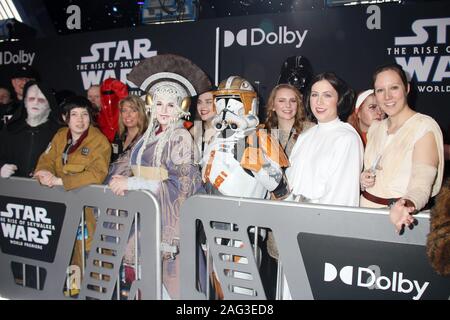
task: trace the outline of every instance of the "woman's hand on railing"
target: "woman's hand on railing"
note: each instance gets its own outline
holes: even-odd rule
[[[401,198],[394,203],[391,207],[389,213],[390,220],[394,225],[397,233],[402,234],[404,228],[408,226],[411,230],[414,225],[415,220],[412,214],[416,211],[414,204],[410,200]]]
[[[46,186],[51,187],[53,186],[52,181],[54,177],[54,175],[50,172],[46,170],[40,170],[36,172],[35,172],[33,176],[36,180],[37,179],[40,184]]]
[[[126,191],[128,190],[128,177],[119,175],[113,175],[111,180],[109,184],[109,186],[114,194],[117,195],[124,196]]]

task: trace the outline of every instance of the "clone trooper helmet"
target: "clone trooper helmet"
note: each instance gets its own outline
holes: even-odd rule
[[[216,130],[221,131],[228,129],[235,131],[243,131],[254,128],[259,124],[259,120],[257,116],[258,108],[258,97],[252,85],[245,79],[239,76],[230,76],[219,84],[218,89],[213,92],[214,100],[214,104],[218,115],[211,121]]]

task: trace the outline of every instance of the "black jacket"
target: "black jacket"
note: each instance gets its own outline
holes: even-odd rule
[[[2,129],[5,124],[5,123],[9,122],[10,118],[20,109],[23,108],[23,102],[21,101],[16,101],[16,100],[4,105],[5,104],[0,104],[0,130]]]
[[[15,164],[18,168],[18,169],[13,176],[26,177],[30,177],[32,174],[40,155],[45,151],[49,143],[60,126],[51,120],[36,127],[30,127],[24,119],[19,123],[15,123],[14,130],[4,127],[0,134],[0,167],[6,163],[11,164]]]
[[[13,176],[26,177],[31,177],[40,155],[45,151],[49,143],[60,126],[57,114],[57,103],[52,93],[43,85],[34,81],[29,81],[24,88],[24,98],[29,88],[33,85],[37,85],[46,97],[49,103],[51,111],[47,122],[35,127],[31,127],[26,123],[27,113],[25,107],[23,106],[16,110],[13,117],[0,132],[0,168],[5,164],[14,164],[19,168]]]

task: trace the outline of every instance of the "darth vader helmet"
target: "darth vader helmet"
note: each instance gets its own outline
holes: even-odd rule
[[[278,84],[287,83],[292,85],[298,89],[303,95],[305,91],[313,76],[313,72],[312,67],[309,61],[306,57],[302,56],[291,56],[286,59],[283,63],[281,68],[279,77]]]

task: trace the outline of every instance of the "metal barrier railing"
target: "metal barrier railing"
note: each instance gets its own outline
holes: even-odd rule
[[[180,286],[182,299],[320,299],[447,299],[450,295],[450,279],[439,276],[430,267],[425,252],[426,235],[429,231],[429,215],[425,213],[416,214],[418,225],[401,236],[397,235],[387,216],[387,210],[330,206],[206,196],[193,196],[182,205],[180,213],[180,254],[176,257],[181,263]],[[125,197],[116,197],[105,186],[92,186],[68,192],[60,188],[47,188],[30,179],[0,179],[0,245],[0,297],[15,299],[122,299],[124,256],[134,242],[133,261],[128,261],[134,273],[127,299],[162,299],[160,213],[159,204],[150,193],[142,191],[129,192]],[[80,269],[70,264],[81,216],[89,210],[98,216],[89,254]],[[268,268],[266,244],[271,230],[279,254],[273,269]],[[73,279],[80,281],[76,295],[69,295]],[[86,248],[83,219],[81,226],[82,251]]]
[[[119,281],[123,257],[128,244],[128,240],[134,222],[134,254],[136,258],[134,264],[136,279],[132,282],[128,298],[161,299],[162,286],[160,244],[160,211],[158,203],[150,193],[143,191],[130,192],[124,197],[117,197],[108,189],[103,186],[91,186],[68,192],[59,187],[51,188],[42,187],[34,180],[20,178],[0,179],[0,221],[1,225],[0,246],[0,296],[12,299],[105,299],[120,298],[121,286]],[[81,217],[81,252],[86,252],[84,214],[87,209],[98,215],[96,227],[87,261],[82,253],[81,271],[75,264],[69,267]],[[70,289],[74,281],[78,290],[73,294]],[[145,250],[140,249],[137,243],[146,243]],[[139,231],[139,225],[145,232]]]
[[[447,299],[450,295],[450,278],[439,276],[431,267],[426,256],[426,237],[429,231],[429,213],[423,212],[415,216],[418,223],[412,230],[407,229],[403,235],[398,235],[389,220],[387,210],[332,206],[208,196],[190,197],[182,206],[181,215],[181,299],[205,299],[214,296],[210,291],[222,291],[224,299],[264,299],[268,298],[289,299]],[[255,231],[258,229],[272,232],[279,254],[278,264],[269,272],[265,269],[267,262],[255,256],[255,234],[259,234],[261,251],[266,240],[261,231]],[[199,288],[196,270],[200,266],[192,263],[192,259],[198,251],[198,225],[203,225],[206,240],[204,245],[205,261],[210,261],[205,268],[208,272],[206,290]],[[226,224],[235,228],[225,228]],[[240,242],[238,247],[232,243]]]

